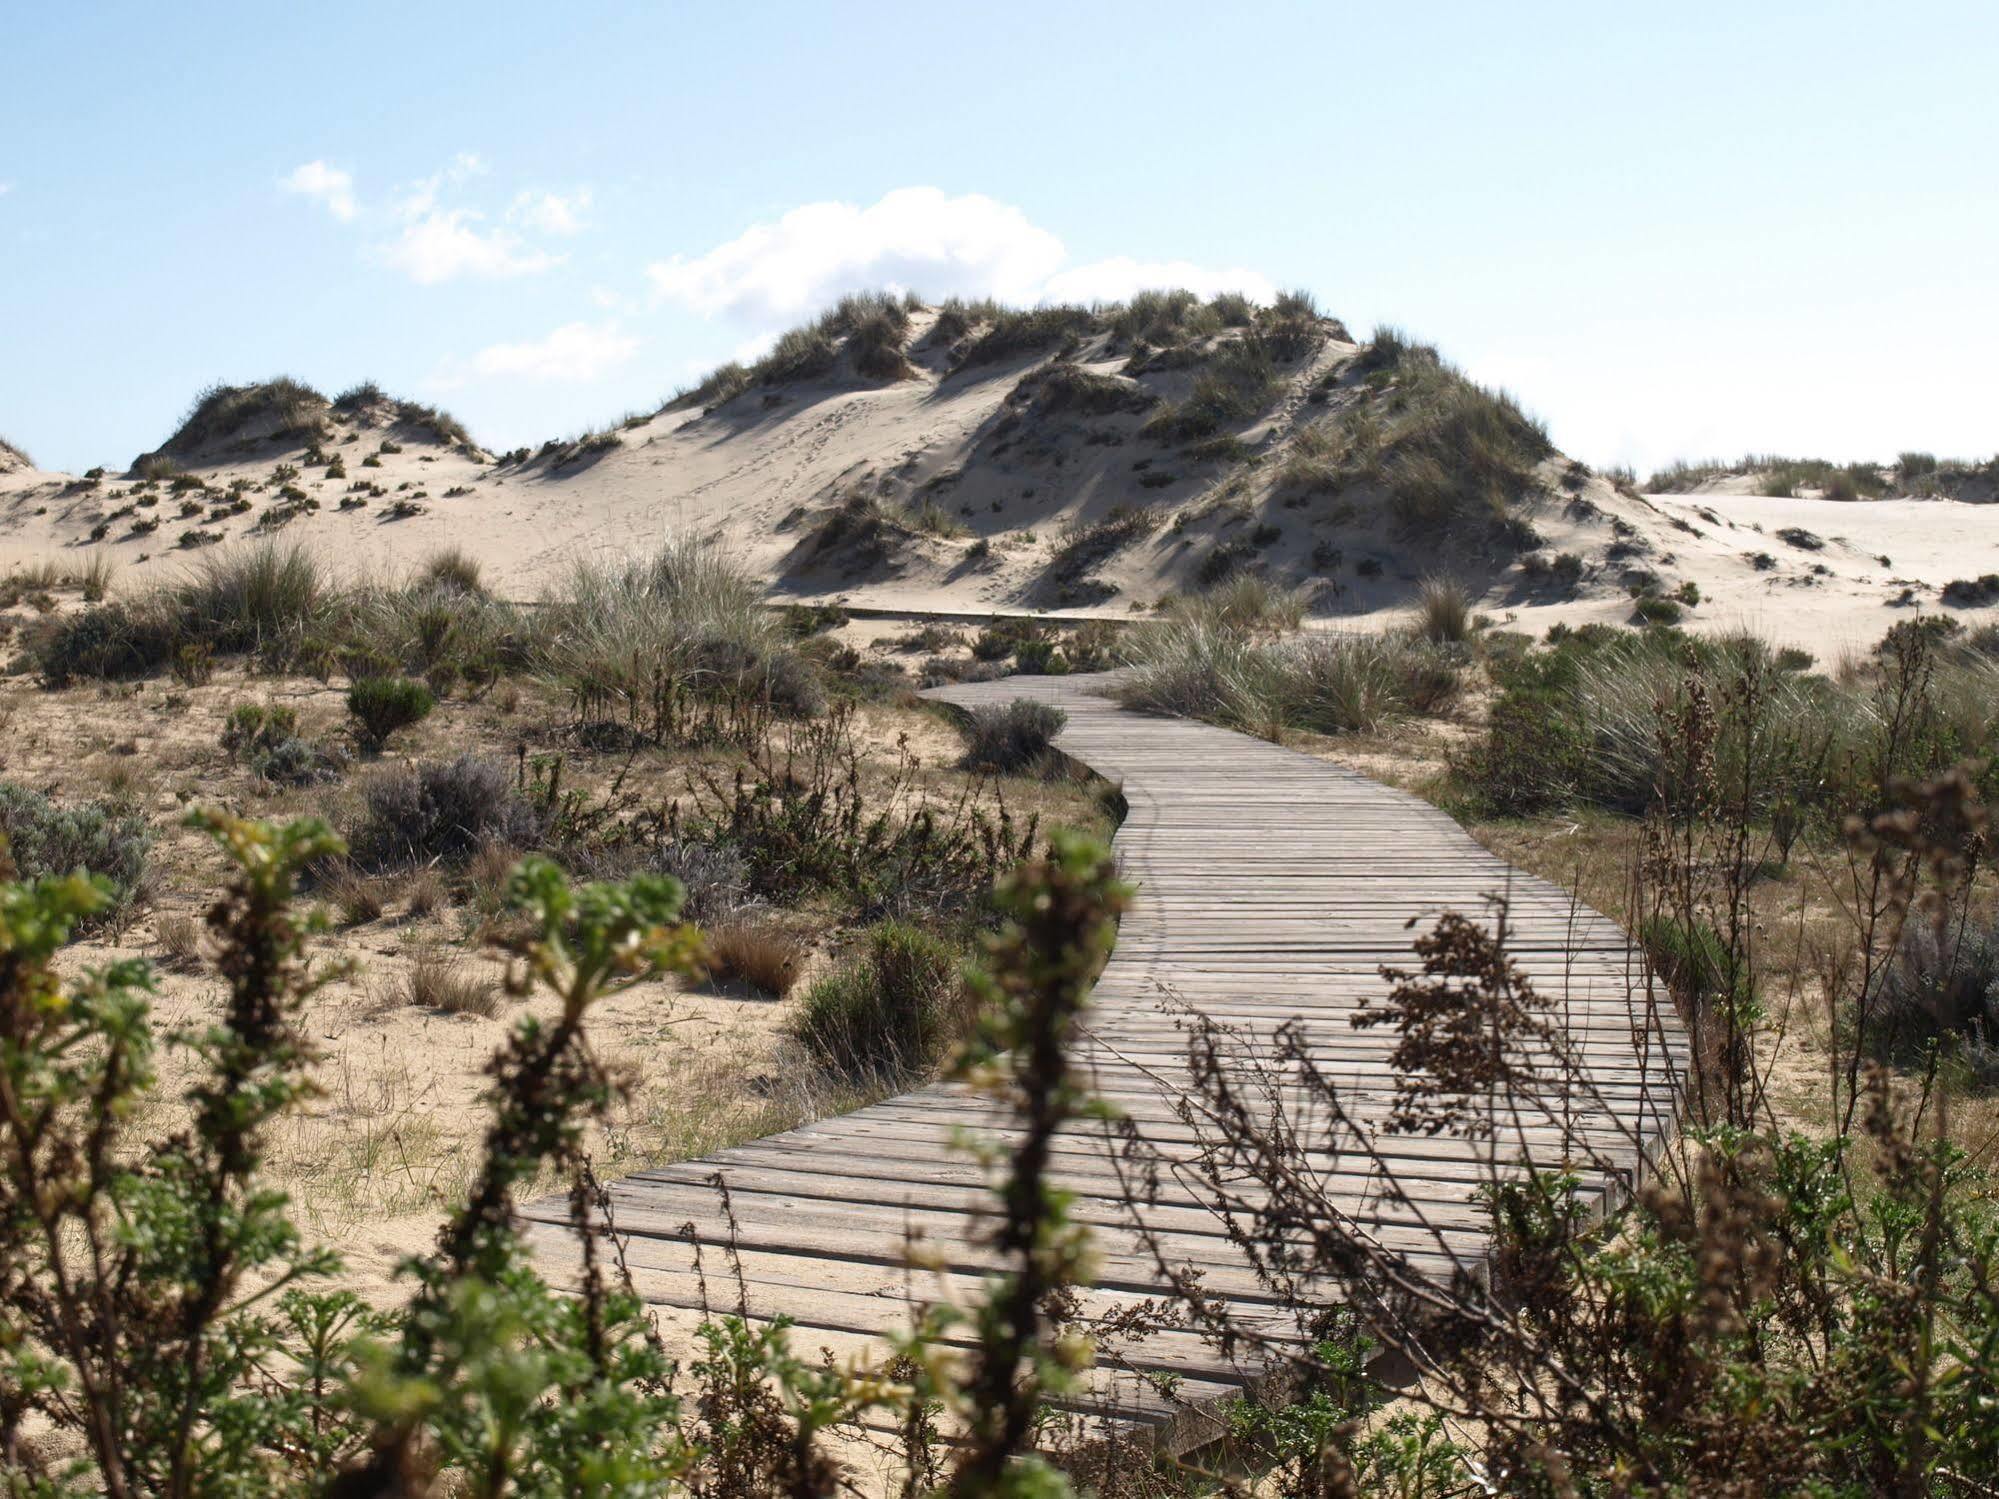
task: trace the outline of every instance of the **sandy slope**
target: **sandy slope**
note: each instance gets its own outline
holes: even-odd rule
[[[336,416],[322,449],[346,469],[339,479],[303,465],[299,442],[239,441],[189,464],[207,488],[192,497],[107,476],[96,481],[24,470],[0,474],[0,567],[103,548],[123,566],[127,584],[163,575],[192,555],[175,544],[184,531],[219,532],[231,543],[258,534],[262,516],[283,506],[278,464],[304,469],[291,483],[315,504],[282,528],[352,571],[394,572],[449,544],[476,554],[502,590],[531,597],[577,557],[640,553],[679,531],[712,536],[772,580],[776,597],[831,598],[921,611],[1074,607],[1125,615],[1197,586],[1216,549],[1233,547],[1249,566],[1309,589],[1318,618],[1367,624],[1399,617],[1423,576],[1444,570],[1471,582],[1488,612],[1536,632],[1555,620],[1629,619],[1629,587],[1648,574],[1668,593],[1691,581],[1702,599],[1687,621],[1698,627],[1749,625],[1820,651],[1876,639],[1901,607],[1932,606],[1943,583],[1999,569],[1999,508],[1939,500],[1860,503],[1766,499],[1720,487],[1690,495],[1644,497],[1550,457],[1520,513],[1541,537],[1540,555],[1575,554],[1585,571],[1574,588],[1528,577],[1510,552],[1429,544],[1391,530],[1380,498],[1361,491],[1302,503],[1274,478],[1296,434],[1321,416],[1310,389],[1356,352],[1340,328],[1292,370],[1277,401],[1236,434],[1233,454],[1204,460],[1143,434],[1143,410],[1084,413],[1043,402],[1035,379],[1046,354],[950,373],[942,351],[923,349],[920,320],[911,340],[913,378],[879,385],[844,371],[775,388],[754,387],[710,410],[670,409],[626,425],[594,452],[556,447],[498,462],[377,421]],[[821,544],[818,528],[853,497],[933,517],[931,529],[900,529],[874,552]],[[1155,402],[1184,396],[1196,372],[1171,368],[1127,379],[1123,351],[1098,344],[1078,351],[1077,366]],[[1138,505],[1151,508],[1153,530],[1064,561],[1076,529]],[[217,520],[206,509],[236,483],[251,510]],[[1816,550],[1779,539],[1792,526],[1825,540]],[[137,502],[96,544],[92,529]],[[362,467],[388,436],[402,448]],[[353,505],[356,484],[377,486]]]

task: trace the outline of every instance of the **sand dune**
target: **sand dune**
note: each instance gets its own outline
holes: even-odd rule
[[[1467,581],[1488,613],[1536,632],[1555,620],[1628,620],[1636,592],[1678,600],[1690,627],[1744,625],[1821,650],[1875,639],[1900,610],[1936,606],[1944,584],[1998,570],[1994,509],[1945,499],[1855,503],[1756,497],[1750,477],[1709,482],[1690,494],[1642,495],[1558,454],[1511,410],[1418,348],[1360,344],[1334,319],[1265,311],[1238,328],[1161,314],[1139,332],[1123,310],[1085,314],[1017,349],[975,317],[959,332],[931,309],[897,316],[885,350],[832,318],[814,358],[743,378],[589,438],[494,458],[441,415],[370,390],[334,402],[288,382],[211,395],[183,428],[121,476],[46,474],[0,452],[0,567],[103,548],[133,581],[160,576],[203,546],[278,534],[308,542],[351,570],[395,571],[448,544],[472,552],[504,590],[529,597],[580,555],[636,552],[684,531],[715,537],[770,579],[774,595],[915,610],[1046,609],[1130,614],[1244,568],[1308,589],[1315,619],[1366,624],[1398,617],[1423,576],[1444,571]]]

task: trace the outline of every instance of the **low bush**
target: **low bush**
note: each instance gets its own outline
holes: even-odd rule
[[[0,834],[6,841],[0,855],[0,877],[9,865],[19,879],[43,879],[81,872],[104,879],[107,899],[96,919],[101,921],[118,918],[136,898],[145,876],[153,836],[140,813],[105,801],[87,801],[65,806],[27,787],[0,780]]]
[[[356,864],[371,868],[462,863],[486,844],[503,843],[520,850],[538,848],[547,824],[545,814],[516,791],[510,769],[501,762],[463,755],[447,762],[379,769],[363,786],[364,812],[350,840]]]
[[[921,929],[895,920],[876,924],[864,934],[861,954],[810,987],[789,1027],[790,1033],[823,1065],[846,1076],[890,1079],[910,1075],[936,1060],[949,1040],[962,1031],[967,1012],[959,955],[948,943]]]
[[[358,737],[365,750],[379,751],[393,734],[424,720],[435,709],[436,697],[424,683],[405,678],[367,675],[351,683],[347,696],[347,708],[356,725]]]
[[[968,768],[1014,774],[1036,769],[1046,764],[1052,751],[1052,741],[1067,722],[1066,712],[1050,703],[1023,698],[1001,705],[972,708],[962,724],[967,750],[962,763]]]
[[[284,784],[299,785],[330,778],[338,773],[338,761],[298,735],[295,711],[287,707],[244,704],[233,709],[226,720],[220,743],[232,760],[241,760],[259,778]]]
[[[1981,1084],[1999,1083],[1999,921],[1947,920],[1942,926],[1921,917],[1906,922],[1893,958],[1882,969],[1864,1015],[1864,1033],[1856,1039],[1867,1053],[1885,1062],[1925,1067],[1937,1054]]]

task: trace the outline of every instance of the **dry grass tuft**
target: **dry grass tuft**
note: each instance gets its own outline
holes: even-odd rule
[[[340,925],[349,927],[361,925],[380,919],[386,907],[381,882],[363,874],[349,865],[341,865],[321,879],[320,890],[328,904],[337,912]]]
[[[1451,577],[1433,576],[1422,581],[1418,604],[1417,633],[1425,640],[1435,644],[1461,643],[1470,639],[1474,629],[1471,596],[1465,585]]]
[[[197,917],[186,913],[174,913],[161,916],[156,924],[155,933],[161,964],[171,971],[186,973],[199,971],[204,966],[204,925]]]
[[[442,950],[430,949],[418,953],[392,988],[392,997],[398,1004],[490,1019],[498,1012],[501,996],[499,984],[488,974],[467,961]]]
[[[802,971],[810,949],[795,933],[772,921],[732,921],[707,933],[710,974],[717,980],[739,980],[775,997],[784,998]]]
[[[402,881],[406,913],[411,919],[420,919],[433,914],[445,906],[449,898],[449,891],[444,876],[435,867],[424,867],[411,872]]]

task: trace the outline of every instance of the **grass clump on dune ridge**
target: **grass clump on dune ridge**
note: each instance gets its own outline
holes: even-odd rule
[[[1433,539],[1506,522],[1534,487],[1534,468],[1555,451],[1542,424],[1523,413],[1511,397],[1475,384],[1426,346],[1407,346],[1388,370],[1393,382],[1381,400],[1373,451],[1364,458],[1370,476],[1388,490],[1397,526],[1407,534]]]
[[[222,441],[247,437],[300,437],[316,435],[331,404],[321,392],[305,383],[285,375],[271,380],[243,386],[213,385],[201,392],[172,435],[148,457],[188,458]]]

